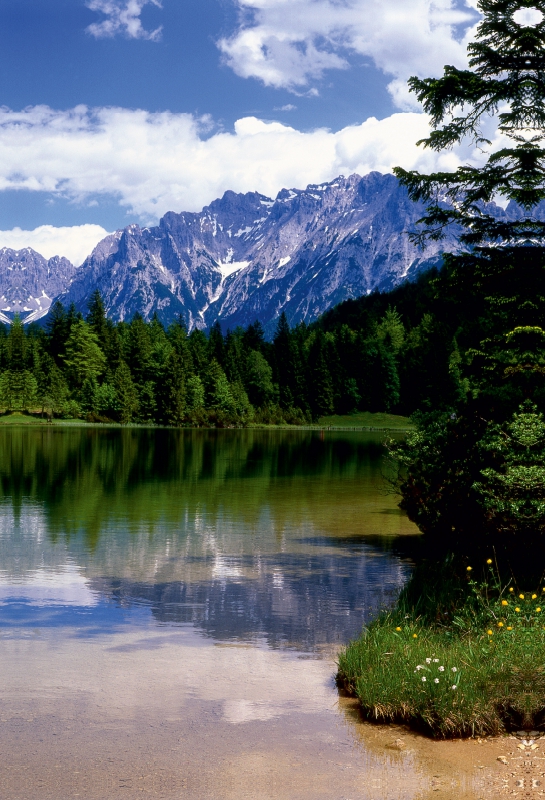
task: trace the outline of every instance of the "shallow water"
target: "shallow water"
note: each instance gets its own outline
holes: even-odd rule
[[[388,467],[380,434],[282,431],[177,431],[44,428],[0,430],[0,794],[4,798],[139,797],[146,793],[167,798],[380,798],[492,797],[473,755],[451,744],[437,745],[403,731],[361,724],[353,702],[339,697],[333,681],[336,651],[382,608],[391,604],[410,572],[419,537],[384,486]],[[496,773],[484,765],[491,787]]]

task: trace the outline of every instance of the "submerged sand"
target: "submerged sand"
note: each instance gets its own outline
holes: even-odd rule
[[[339,697],[333,681],[334,654],[324,652],[319,659],[273,649],[262,643],[218,644],[188,626],[139,629],[128,626],[103,635],[79,637],[77,631],[28,631],[24,634],[1,637],[2,671],[0,698],[0,795],[6,800],[84,797],[88,799],[142,797],[283,800],[428,800],[488,800],[499,796],[542,797],[545,750],[540,740],[528,744],[513,736],[499,739],[435,742],[399,727],[367,725],[361,721],[355,701]]]

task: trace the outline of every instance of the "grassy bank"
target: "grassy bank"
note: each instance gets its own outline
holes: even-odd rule
[[[448,621],[435,622],[417,614],[406,605],[403,595],[396,610],[380,617],[339,655],[338,683],[359,700],[364,718],[381,722],[403,722],[434,736],[445,737],[498,734],[511,729],[544,727],[545,710],[545,589],[530,593],[519,592],[513,587],[499,588],[490,569],[490,577],[478,583],[469,578],[467,582],[467,601],[451,614]]]
[[[353,414],[343,415],[335,415],[318,418],[317,425],[321,427],[329,427],[362,428],[368,430],[410,430],[414,427],[408,417],[385,413],[358,412]]]
[[[362,412],[362,413],[341,416],[341,415],[320,418],[316,423],[308,425],[270,425],[250,423],[248,428],[321,430],[325,428],[330,428],[340,430],[350,430],[359,429],[367,431],[404,431],[411,430],[412,426],[409,419],[405,417],[383,413]],[[0,425],[43,425],[47,424],[62,425],[109,425],[117,427],[121,427],[120,423],[112,422],[99,423],[90,422],[80,419],[53,419],[51,423],[40,416],[38,412],[29,414],[18,412],[11,413],[0,416]],[[140,425],[133,423],[129,427],[165,427],[146,424]]]

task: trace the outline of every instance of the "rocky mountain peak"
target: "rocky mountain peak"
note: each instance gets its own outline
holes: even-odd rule
[[[248,324],[258,318],[270,333],[283,310],[291,323],[310,321],[340,301],[378,290],[386,290],[441,261],[441,252],[459,248],[455,231],[422,251],[412,245],[407,235],[424,213],[424,204],[412,202],[394,175],[374,172],[362,177],[356,174],[300,189],[282,189],[274,200],[254,191],[242,194],[229,191],[199,212],[167,212],[157,226],[143,227],[133,224],[103,239],[77,271],[64,259],[47,261],[32,251],[0,251],[1,289],[6,314],[16,309],[27,314],[39,313],[56,294],[66,304],[73,302],[84,312],[95,288],[102,292],[108,314],[116,320],[129,319],[138,311],[147,319],[155,313],[167,324],[181,314],[189,327],[208,327],[218,318],[225,327]],[[497,215],[514,213],[492,206]]]

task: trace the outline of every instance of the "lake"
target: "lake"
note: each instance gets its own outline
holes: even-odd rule
[[[428,743],[417,743],[402,753],[390,748],[396,730],[362,724],[353,701],[339,696],[334,683],[336,652],[382,609],[391,605],[409,575],[420,546],[416,530],[401,511],[385,480],[390,468],[380,433],[259,430],[186,431],[42,426],[0,429],[0,750],[0,790],[3,798],[95,798],[155,796],[169,798],[325,798],[364,799],[421,798],[433,791]],[[459,796],[480,797],[450,773]]]

